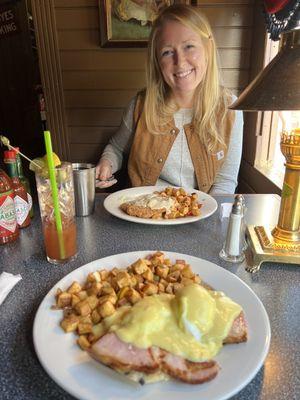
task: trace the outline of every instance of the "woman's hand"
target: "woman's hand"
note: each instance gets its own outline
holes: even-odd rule
[[[96,187],[103,189],[103,188],[107,188],[117,183],[117,180],[113,177],[112,173],[112,169],[110,161],[104,159],[100,161],[96,167]]]

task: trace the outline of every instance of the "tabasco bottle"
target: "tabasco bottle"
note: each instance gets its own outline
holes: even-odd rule
[[[4,151],[4,161],[7,167],[8,173],[12,181],[12,184],[15,195],[14,200],[15,209],[16,213],[16,217],[19,228],[24,228],[30,225],[31,219],[30,221],[28,198],[26,189],[19,179],[17,171],[16,156],[15,151]]]
[[[3,244],[11,242],[17,239],[19,235],[19,231],[17,223],[16,218],[14,203],[14,192],[11,179],[7,175],[1,168],[0,170],[0,244]]]
[[[18,176],[20,180],[25,187],[27,192],[28,202],[30,208],[29,215],[30,213],[30,218],[33,218],[33,205],[31,191],[29,182],[28,178],[24,175],[23,169],[22,162],[19,152],[19,147],[15,147],[16,151],[17,150],[16,154],[16,158],[17,170]]]

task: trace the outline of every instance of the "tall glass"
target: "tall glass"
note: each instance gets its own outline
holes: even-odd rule
[[[56,226],[50,180],[47,171],[36,172],[36,180],[40,211],[47,259],[50,263],[57,264],[61,264],[70,261],[76,256],[77,252],[76,234],[75,211],[74,193],[72,164],[64,161],[60,166],[55,168],[55,173],[58,191],[59,205],[62,223],[62,235],[58,234]]]

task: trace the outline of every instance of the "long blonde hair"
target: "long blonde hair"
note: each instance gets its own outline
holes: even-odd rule
[[[179,5],[171,6],[162,11],[155,21],[149,38],[147,64],[146,67],[146,82],[147,82],[143,115],[146,126],[149,131],[154,134],[162,134],[160,128],[170,122],[175,111],[179,108],[172,100],[172,95],[168,86],[164,80],[160,69],[157,52],[157,43],[160,30],[166,21],[176,21],[186,26],[196,32],[201,37],[207,59],[207,66],[205,74],[201,82],[196,89],[194,96],[194,114],[192,123],[203,144],[207,146],[208,150],[214,150],[218,143],[224,144],[223,138],[219,133],[218,127],[223,121],[226,111],[229,94],[220,84],[219,68],[217,62],[217,55],[216,46],[212,31],[209,23],[197,7],[177,4]]]

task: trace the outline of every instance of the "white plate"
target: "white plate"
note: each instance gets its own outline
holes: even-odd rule
[[[145,186],[143,187],[137,187],[118,191],[109,195],[104,202],[104,206],[107,211],[117,217],[129,221],[139,223],[157,225],[173,225],[191,223],[208,217],[214,213],[218,206],[216,200],[206,193],[193,189],[185,189],[187,193],[198,193],[198,202],[202,204],[200,211],[200,215],[174,219],[163,219],[159,220],[155,219],[149,219],[130,216],[120,209],[121,204],[134,198],[141,195],[153,193],[155,191],[160,191],[165,188],[161,186]]]
[[[269,349],[270,337],[270,326],[268,316],[262,303],[250,288],[240,279],[226,270],[205,260],[190,256],[172,252],[164,252],[172,261],[183,259],[208,283],[218,290],[223,291],[243,307],[248,325],[249,335],[249,340],[245,343],[224,346],[219,355],[215,358],[221,366],[221,370],[215,379],[210,382],[199,385],[190,385],[175,381],[164,382],[142,386],[128,381],[122,376],[92,359],[77,346],[75,333],[65,334],[59,325],[62,316],[62,310],[54,311],[49,308],[55,303],[55,295],[57,288],[65,289],[75,280],[83,283],[88,273],[97,269],[119,267],[126,267],[138,259],[144,257],[154,251],[141,251],[115,255],[94,261],[79,268],[69,274],[61,280],[51,289],[42,302],[36,314],[33,329],[33,337],[35,349],[41,364],[54,381],[68,392],[77,398],[84,400],[151,400],[181,400],[185,398],[192,400],[222,400],[227,399],[239,391],[251,381],[262,365]]]

